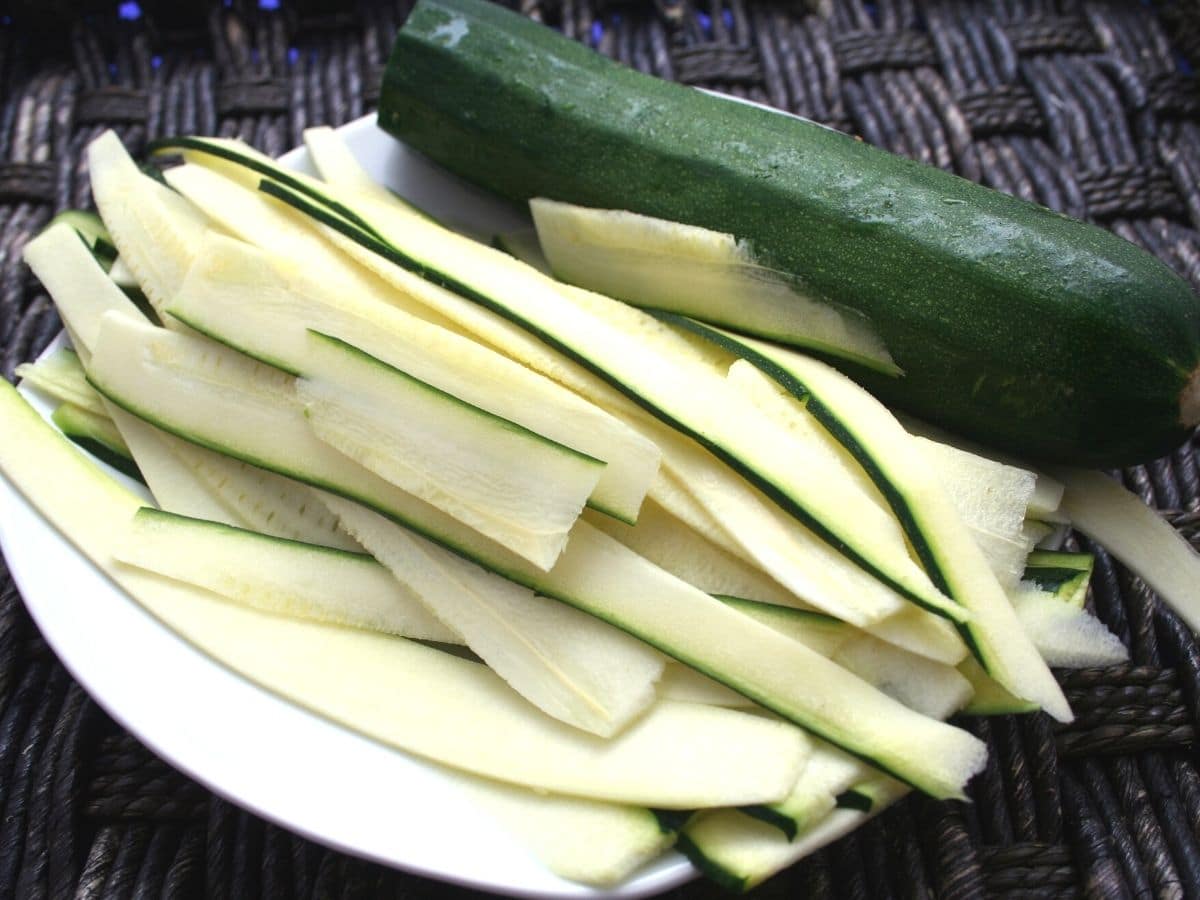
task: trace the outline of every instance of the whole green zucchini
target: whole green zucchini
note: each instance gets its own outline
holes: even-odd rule
[[[808,294],[864,315],[904,374],[896,379],[834,360],[888,403],[974,439],[1027,456],[1081,465],[1114,466],[1144,461],[1174,449],[1200,419],[1200,304],[1186,283],[1153,256],[1107,231],[888,153],[819,125],[639,74],[545,28],[483,0],[420,0],[398,36],[382,82],[380,126],[461,176],[518,202],[539,196],[591,207],[626,210],[735,235],[764,265],[794,277]]]

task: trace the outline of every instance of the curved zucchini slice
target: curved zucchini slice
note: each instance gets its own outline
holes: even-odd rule
[[[369,555],[284,539],[222,524],[143,507],[137,511],[124,534],[117,539],[113,556],[122,563],[191,584],[247,606],[269,612],[417,639],[460,644],[462,638],[431,615],[415,594]]]

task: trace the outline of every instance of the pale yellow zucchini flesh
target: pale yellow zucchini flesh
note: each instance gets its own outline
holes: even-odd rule
[[[114,556],[119,562],[203,588],[235,602],[264,611],[411,638],[457,644],[463,639],[429,612],[416,594],[369,556],[274,537],[214,522],[141,508],[115,543]]]

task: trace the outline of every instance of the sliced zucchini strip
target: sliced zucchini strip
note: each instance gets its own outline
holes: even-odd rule
[[[338,339],[311,331],[304,376],[294,385],[306,418],[318,438],[385,479],[548,570],[565,545],[568,533],[600,477],[604,463],[465,402]]]
[[[177,292],[209,226],[203,215],[184,198],[140,171],[115,134],[109,130],[89,144],[87,154],[93,196],[121,257],[131,270],[154,309],[160,316],[169,299]]]
[[[418,639],[460,644],[461,637],[433,616],[414,593],[368,555],[283,539],[206,520],[195,519],[149,508],[138,509],[124,535],[119,538],[113,552],[117,561],[206,589],[238,603],[264,611]]]
[[[677,840],[677,847],[702,871],[728,890],[746,892],[796,862],[849,833],[902,797],[906,789],[894,784],[877,793],[870,811],[844,808],[835,809],[790,840],[775,826],[732,811],[706,812],[689,822]]]
[[[516,835],[548,869],[564,879],[599,887],[611,887],[626,879],[639,868],[670,847],[675,841],[675,831],[662,826],[658,816],[646,808],[608,803],[582,798],[543,794],[491,780],[463,779],[466,792],[508,829]]]

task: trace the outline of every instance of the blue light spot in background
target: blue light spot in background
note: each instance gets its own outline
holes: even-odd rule
[[[277,10],[280,5],[280,0],[258,0],[258,5],[261,10]]]
[[[722,10],[722,20],[728,29],[732,30],[734,26],[734,21],[732,11],[727,8]]]
[[[297,63],[299,59],[300,53],[298,48],[293,46],[288,48],[287,55],[288,62],[293,65]]]
[[[157,69],[161,67],[163,60],[162,56],[158,55],[151,56],[151,65],[153,69]]]
[[[703,30],[707,36],[711,37],[712,27],[712,18],[705,13],[700,11],[696,11],[697,18]]]
[[[604,29],[602,23],[599,21],[594,21],[591,28],[590,37],[591,43],[593,47],[598,46],[603,36]]]
[[[134,0],[126,0],[118,5],[118,17],[123,20],[130,21],[135,21],[142,17],[142,11],[140,5]]]
[[[0,16],[0,25],[8,25],[12,24],[12,17],[8,15]]]

